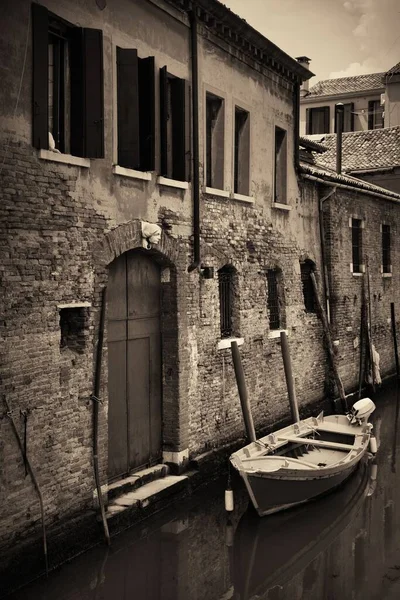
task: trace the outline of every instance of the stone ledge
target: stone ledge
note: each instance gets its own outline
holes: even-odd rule
[[[135,179],[150,181],[152,178],[151,172],[135,170],[133,169],[122,167],[118,165],[113,165],[113,174],[122,176]]]
[[[273,208],[285,211],[287,212],[291,210],[292,208],[290,205],[281,203],[273,202],[272,204],[272,208]]]
[[[181,189],[187,190],[189,187],[189,183],[186,181],[175,180],[161,176],[157,176],[157,182],[159,185]]]
[[[86,168],[90,168],[90,159],[75,156],[67,154],[60,153],[48,150],[41,149],[39,152],[39,159],[44,160],[55,162],[62,163],[67,165],[78,166]]]

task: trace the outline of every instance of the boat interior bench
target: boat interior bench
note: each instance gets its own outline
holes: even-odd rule
[[[310,438],[297,437],[293,436],[289,436],[287,437],[279,437],[278,440],[280,442],[286,441],[287,442],[303,444],[308,444],[316,446],[325,447],[335,449],[346,450],[348,451],[354,448],[354,445],[345,444],[337,442],[332,442],[321,440],[314,439]]]

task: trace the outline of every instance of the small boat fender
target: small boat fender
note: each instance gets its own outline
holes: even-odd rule
[[[377,452],[377,441],[375,436],[373,435],[371,435],[369,442],[369,449],[370,451],[374,456]]]

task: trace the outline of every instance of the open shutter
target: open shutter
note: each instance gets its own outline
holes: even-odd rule
[[[374,129],[374,108],[375,104],[374,101],[369,101],[368,104],[368,128],[369,130]]]
[[[330,133],[330,110],[329,105],[328,107],[324,107],[324,129],[323,133]]]
[[[33,87],[32,126],[33,146],[39,149],[48,149],[48,12],[46,8],[38,4],[32,4],[33,53]]]
[[[138,58],[136,49],[122,49],[117,47],[117,101],[118,123],[118,165],[128,168],[135,169],[140,169],[139,128],[139,98],[138,75]]]
[[[104,101],[103,78],[103,48],[102,31],[94,29],[85,28],[83,31],[83,51],[84,81],[85,97],[84,108],[85,156],[91,158],[104,158]]]
[[[155,169],[155,70],[154,57],[149,57],[144,59],[138,59],[139,89],[139,122],[140,144],[140,169],[144,171],[151,171]]]
[[[160,173],[163,177],[168,175],[168,135],[167,131],[168,117],[168,80],[167,67],[165,66],[160,69],[160,142],[161,160]]]
[[[83,30],[77,26],[71,30],[69,51],[71,88],[71,128],[70,151],[73,156],[85,157],[84,121],[84,84],[82,60],[83,52]]]
[[[306,109],[306,135],[308,135],[312,134],[312,109]]]
[[[172,144],[173,152],[173,179],[186,181],[188,177],[186,166],[186,137],[185,133],[186,125],[186,83],[184,79],[174,78],[171,82],[171,96],[172,114],[173,130],[172,134],[173,138]]]

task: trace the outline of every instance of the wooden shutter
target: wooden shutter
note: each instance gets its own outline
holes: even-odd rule
[[[187,109],[186,96],[187,96],[185,79],[175,78],[170,82],[171,88],[172,120],[173,124],[173,138],[172,142],[173,152],[173,179],[187,181],[188,177],[186,155],[186,113]]]
[[[144,59],[138,59],[139,91],[139,124],[140,146],[140,169],[146,171],[151,171],[155,169],[155,70],[154,57],[149,57]]]
[[[324,112],[324,129],[323,133],[330,133],[330,110],[329,106],[323,108]]]
[[[160,173],[163,177],[168,175],[168,135],[167,131],[168,115],[168,78],[167,67],[165,66],[160,69],[160,148],[161,158]]]
[[[136,49],[122,49],[117,47],[117,101],[118,123],[118,165],[128,168],[135,169],[140,169],[139,126],[139,99],[138,76],[138,58]]]
[[[368,129],[374,129],[374,112],[375,102],[373,101],[368,101]]]
[[[72,28],[69,40],[69,49],[71,96],[71,123],[70,150],[72,155],[83,157],[85,156],[84,121],[84,83],[82,59],[83,53],[83,31],[80,27]]]
[[[103,46],[102,31],[94,29],[85,28],[83,31],[83,49],[84,83],[85,94],[84,111],[85,156],[91,158],[104,158],[104,100],[103,77]]]
[[[38,4],[32,4],[33,53],[33,74],[32,139],[33,146],[39,149],[48,149],[48,43],[48,12],[46,8]]]
[[[312,134],[312,109],[306,109],[306,135],[308,135]]]

